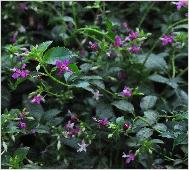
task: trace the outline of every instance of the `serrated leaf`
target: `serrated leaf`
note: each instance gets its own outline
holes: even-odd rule
[[[153,134],[153,130],[149,128],[143,127],[145,128],[143,128],[139,131],[137,132],[136,136],[139,140],[143,140],[147,139]]]
[[[140,106],[142,110],[146,110],[150,109],[156,104],[157,98],[156,96],[147,96],[143,97],[140,103]]]
[[[149,124],[151,125],[157,122],[158,114],[157,112],[152,110],[147,110],[149,111],[145,111],[144,114],[145,117]]]
[[[134,108],[132,104],[127,101],[123,100],[119,100],[121,101],[116,101],[111,104],[113,105],[119,109],[125,111],[132,113],[134,112]]]
[[[72,52],[68,49],[63,47],[54,47],[52,48],[51,48],[44,54],[43,59],[44,62],[49,64],[53,64],[53,65],[55,64],[57,60],[61,60],[70,59],[76,56],[78,56]]]

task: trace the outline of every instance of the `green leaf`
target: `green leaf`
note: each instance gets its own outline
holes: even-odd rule
[[[96,108],[96,115],[100,118],[109,118],[113,116],[113,112],[112,108],[110,104],[108,104],[101,102],[103,103],[99,103]]]
[[[160,75],[156,74],[153,75],[152,74],[149,78],[150,80],[161,83],[166,83],[170,80]]]
[[[75,87],[82,88],[88,91],[93,92],[93,90],[94,89],[90,88],[90,84],[88,82],[84,81],[81,81],[74,85]]]
[[[49,132],[49,128],[48,127],[44,125],[41,125],[37,127],[36,126],[35,130],[37,133],[44,134],[48,134]]]
[[[157,98],[156,96],[147,96],[143,97],[140,103],[140,106],[142,110],[146,110],[150,109],[156,104]]]
[[[166,132],[167,130],[167,126],[165,124],[161,123],[157,123],[153,128],[161,132]]]
[[[64,16],[63,19],[65,22],[70,22],[74,25],[76,25],[76,24],[73,19],[73,18],[68,16]]]
[[[120,116],[122,117],[118,117],[116,120],[116,123],[121,126],[123,126],[125,122],[124,116]]]
[[[158,139],[155,139],[151,140],[151,142],[159,144],[164,144],[164,142],[162,140]]]
[[[76,64],[72,63],[68,65],[69,67],[72,71],[72,72],[77,73],[79,72],[79,69]]]
[[[150,125],[151,125],[157,122],[158,114],[157,112],[152,110],[149,110],[144,112],[144,117],[145,115],[146,119]]]
[[[48,41],[44,42],[38,45],[40,46],[37,47],[37,51],[39,55],[42,55],[52,43],[54,41]]]
[[[57,109],[52,109],[47,111],[46,111],[43,116],[43,117],[45,120],[49,120],[57,116],[61,111]]]
[[[50,49],[44,54],[43,59],[43,61],[49,64],[55,64],[57,60],[61,60],[70,59],[76,56],[78,56],[72,52],[68,49],[63,47],[54,47]]]
[[[80,143],[79,139],[75,138],[71,138],[69,139],[65,138],[61,138],[61,142],[62,142],[66,145],[72,148],[77,149],[79,148],[78,143]]]
[[[179,135],[178,135],[176,139],[174,141],[174,145],[173,143],[174,147],[177,145],[184,144],[188,144],[188,138],[187,133],[183,133]]]
[[[149,128],[143,127],[145,128],[143,128],[137,132],[136,136],[139,140],[143,140],[147,139],[153,134],[153,130]]]
[[[132,113],[134,112],[134,108],[132,104],[127,101],[123,100],[119,100],[121,101],[116,101],[111,104],[113,105],[119,109],[125,111]]]

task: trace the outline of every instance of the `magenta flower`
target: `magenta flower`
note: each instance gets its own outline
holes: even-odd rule
[[[105,119],[100,119],[99,121],[99,125],[104,126],[108,125],[108,123],[109,123],[107,118],[103,118]]]
[[[129,34],[129,39],[132,40],[136,39],[139,35],[139,33],[137,32],[131,31]]]
[[[116,35],[115,38],[115,43],[114,41],[113,46],[120,47],[122,45],[122,41],[120,36]]]
[[[125,122],[127,123],[124,123],[123,128],[126,130],[130,128],[131,127],[129,123]]]
[[[63,74],[61,73],[67,72],[71,72],[70,68],[67,66],[70,64],[69,60],[65,59],[67,60],[61,61],[62,60],[57,60],[55,66],[56,64],[56,66],[59,70],[58,75],[60,76]]]
[[[98,49],[98,44],[95,42],[93,42],[89,41],[90,48],[95,51]]]
[[[162,37],[162,38],[159,39],[162,41],[162,45],[165,46],[168,44],[172,44],[174,40],[173,37],[174,36],[165,35],[165,33]]]
[[[135,45],[133,45],[128,49],[130,53],[138,53],[141,49],[141,48]]]
[[[178,10],[179,10],[183,7],[187,7],[188,3],[186,0],[180,0],[174,4],[176,4],[177,11]]]
[[[122,96],[129,97],[132,95],[132,90],[126,86],[125,86],[122,92],[121,93]]]
[[[73,129],[73,128],[75,124],[76,123],[71,123],[71,121],[68,121],[68,122],[65,126],[66,129]]]
[[[99,100],[99,97],[104,95],[100,94],[98,90],[95,92],[93,92],[94,96],[92,97],[96,99],[94,100]]]
[[[12,69],[11,69],[14,73],[12,75],[13,80],[14,79],[18,79],[20,77],[25,78],[29,75],[29,71],[27,70],[20,70],[19,68],[15,67]],[[26,64],[23,64],[25,69],[26,65]]]
[[[34,97],[31,102],[34,104],[40,104],[40,103],[43,99],[41,95],[38,95]]]
[[[18,125],[19,128],[21,129],[25,129],[27,126],[25,122],[20,121]]]
[[[122,158],[125,158],[126,159],[125,163],[128,164],[132,161],[134,161],[136,156],[134,152],[133,154],[132,151],[129,151],[129,154],[127,155],[123,152]]]

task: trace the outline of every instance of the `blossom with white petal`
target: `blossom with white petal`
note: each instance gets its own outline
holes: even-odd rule
[[[84,140],[83,139],[81,143],[78,143],[78,144],[80,148],[76,151],[78,152],[82,152],[82,151],[86,152],[86,147],[90,144],[86,144]]]

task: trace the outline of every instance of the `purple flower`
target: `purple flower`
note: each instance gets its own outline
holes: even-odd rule
[[[20,77],[25,78],[29,75],[29,71],[27,70],[20,70],[19,68],[15,67],[12,69],[11,69],[14,73],[12,75],[13,80],[14,79],[18,79]],[[26,66],[26,64],[23,64],[22,68],[25,68]]]
[[[139,33],[137,32],[131,31],[129,35],[129,39],[132,40],[136,39],[139,35]],[[126,36],[126,38],[127,38],[127,37]]]
[[[94,96],[92,97],[96,99],[94,100],[99,100],[99,97],[104,95],[100,94],[98,90],[95,92],[93,92]]]
[[[17,61],[18,59],[18,62],[22,62],[24,59],[24,57],[18,57]]]
[[[120,36],[116,35],[115,38],[115,42],[113,44],[114,46],[119,47],[122,45],[122,41]]]
[[[162,41],[162,45],[165,46],[168,44],[172,44],[174,40],[173,37],[174,36],[165,35],[165,33],[162,37],[162,38],[159,39]]]
[[[27,10],[28,10],[27,3],[23,2],[19,4],[19,9],[23,12]]]
[[[179,10],[183,7],[187,7],[188,3],[186,0],[180,0],[174,4],[176,4],[177,11],[178,10]]]
[[[93,42],[89,41],[90,48],[95,51],[96,50],[98,49],[98,44],[95,42]]]
[[[18,125],[19,128],[21,129],[25,129],[27,126],[25,122],[21,122],[21,120]]]
[[[15,43],[16,41],[16,37],[17,39],[18,32],[16,31],[13,35],[11,39],[10,38],[11,43]]]
[[[73,129],[75,124],[76,123],[71,123],[71,121],[68,121],[68,122],[65,126],[66,129]]]
[[[132,95],[132,90],[126,86],[125,86],[122,92],[121,93],[122,96],[129,97]]]
[[[109,123],[107,118],[103,118],[105,119],[100,119],[99,121],[99,125],[104,126],[108,125],[108,123]]]
[[[134,161],[136,156],[134,152],[133,154],[132,151],[129,151],[129,154],[127,155],[123,152],[122,158],[125,158],[126,160],[126,162],[124,163],[128,164],[132,161]]]
[[[128,49],[130,53],[138,53],[141,49],[141,48],[135,45],[133,45]]]
[[[26,78],[29,74],[29,71],[27,70],[22,70],[20,74],[20,75],[22,78]]]
[[[188,13],[185,13],[185,16],[188,17]]]
[[[34,104],[41,104],[39,103],[43,100],[41,95],[38,95],[34,97],[31,102]]]
[[[56,64],[56,66],[59,70],[58,75],[60,76],[63,74],[61,73],[67,72],[71,72],[70,68],[67,66],[70,64],[69,60],[65,59],[67,60],[61,61],[62,60],[57,60],[55,66]]]
[[[79,147],[80,148],[76,151],[78,152],[82,152],[82,151],[86,152],[86,147],[90,144],[86,144],[84,140],[83,139],[81,143],[78,143]]]

